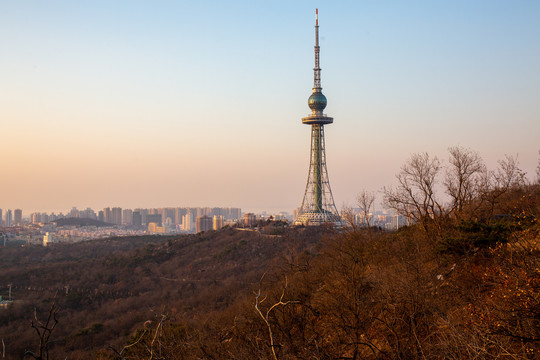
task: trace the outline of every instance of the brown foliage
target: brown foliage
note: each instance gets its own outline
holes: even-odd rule
[[[251,294],[253,284],[257,284],[262,274],[283,258],[298,252],[313,251],[321,234],[313,229],[293,229],[281,235],[265,235],[250,231],[240,231],[228,228],[218,232],[209,232],[199,235],[168,237],[155,236],[98,240],[74,244],[60,244],[50,247],[5,248],[0,253],[0,284],[13,283],[13,296],[15,301],[8,310],[0,310],[0,336],[6,345],[6,358],[21,359],[26,348],[37,348],[39,341],[29,324],[36,307],[37,314],[46,314],[53,298],[57,292],[58,323],[51,338],[50,358],[95,359],[97,350],[111,346],[120,350],[132,335],[145,321],[154,319],[155,312],[167,314],[166,324],[188,324],[192,322],[202,326],[208,318],[227,309],[240,297]],[[164,323],[163,329],[171,328]]]
[[[289,305],[275,308],[268,320],[279,350],[277,356],[282,359],[389,359],[442,358],[462,359],[479,358],[531,358],[538,353],[540,304],[539,298],[538,227],[513,232],[514,240],[488,248],[480,249],[475,254],[442,256],[422,231],[410,229],[395,234],[377,233],[370,242],[366,232],[345,233],[326,242],[320,255],[313,258],[300,260],[288,272],[287,301],[295,301]],[[234,354],[243,353],[239,349],[248,349],[259,358],[272,357],[268,336],[263,322],[251,317],[249,321],[235,324],[235,333],[242,336],[233,337],[226,347]],[[267,292],[272,295],[270,303],[278,303],[284,284],[279,281]],[[244,313],[249,314],[247,304]]]

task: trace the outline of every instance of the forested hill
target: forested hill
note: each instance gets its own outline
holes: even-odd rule
[[[102,227],[111,226],[113,225],[102,221],[86,218],[62,218],[54,221],[57,225],[58,226],[91,226]]]
[[[186,321],[205,318],[209,312],[226,310],[237,298],[252,294],[264,272],[271,279],[271,271],[293,261],[296,253],[316,253],[322,238],[329,234],[325,228],[311,229],[301,228],[287,231],[280,235],[265,235],[258,232],[225,228],[196,235],[124,237],[89,241],[72,244],[58,244],[48,247],[4,248],[0,252],[0,294],[7,298],[7,284],[12,284],[12,293],[15,301],[11,308],[0,311],[0,337],[5,341],[7,358],[20,359],[25,349],[33,349],[40,342],[30,324],[36,307],[38,318],[46,318],[51,305],[54,301],[58,309],[58,324],[53,333],[54,343],[50,351],[63,359],[66,353],[72,358],[95,358],[95,350],[121,346],[135,329],[158,314],[166,314],[171,319]]]
[[[450,158],[444,176],[435,176],[442,170],[440,161],[426,153],[413,155],[398,173],[398,185],[383,190],[384,202],[409,220],[410,225],[392,233],[366,228],[287,227],[282,223],[267,223],[260,232],[228,228],[196,235],[114,238],[70,244],[0,249],[0,295],[6,297],[10,283],[15,302],[0,310],[0,336],[6,359],[22,359],[27,349],[33,359],[233,359],[237,360],[272,359],[539,359],[540,351],[540,163],[536,181],[527,180],[514,157],[506,157],[495,171],[488,171],[477,153],[463,148],[449,148]],[[358,199],[366,220],[375,197],[363,191]],[[447,204],[436,190],[441,187],[452,200]]]
[[[7,248],[0,250],[0,281],[3,296],[7,295],[7,284],[11,283],[16,302],[6,309],[0,309],[0,337],[4,341],[7,359],[21,359],[25,349],[34,351],[35,358],[41,359],[38,333],[30,325],[37,326],[40,334],[51,335],[41,348],[42,353],[50,352],[49,359],[223,359],[533,359],[540,357],[540,184],[519,184],[502,190],[496,187],[464,202],[452,212],[420,212],[417,223],[394,232],[385,232],[370,228],[343,228],[338,231],[323,227],[289,228],[269,224],[260,232],[227,228],[220,231],[177,237],[154,236],[98,240],[47,247]]]

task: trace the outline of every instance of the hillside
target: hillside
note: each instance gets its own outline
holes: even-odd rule
[[[33,329],[29,325],[36,307],[38,318],[46,317],[51,304],[55,301],[58,308],[58,325],[54,331],[54,345],[51,350],[55,357],[68,353],[71,358],[95,358],[94,350],[108,346],[117,347],[124,343],[133,330],[158,314],[165,313],[172,319],[187,321],[204,319],[209,312],[225,310],[238,298],[251,293],[264,273],[292,259],[295,253],[315,252],[327,230],[321,229],[298,229],[289,231],[283,235],[265,235],[252,231],[243,231],[227,228],[217,232],[212,231],[196,235],[174,236],[151,236],[97,240],[71,244],[56,244],[50,247],[10,248],[0,250],[0,285],[6,297],[8,283],[13,284],[12,291],[16,301],[10,310],[0,310],[0,336],[5,340],[8,358],[20,359],[25,349],[31,348],[38,342]]]
[[[46,247],[8,248],[0,250],[0,284],[6,296],[8,283],[13,284],[13,295],[17,301],[9,309],[0,311],[0,336],[6,345],[6,359],[20,359],[28,348],[38,356],[40,338],[31,325],[41,322],[40,333],[50,337],[40,349],[55,359],[361,359],[537,359],[540,351],[540,185],[519,183],[503,188],[496,186],[462,201],[450,211],[416,213],[418,222],[394,232],[384,232],[373,228],[275,227],[270,223],[260,232],[227,228],[195,235],[115,238]]]
[[[75,218],[71,217],[73,218],[64,218],[58,219],[53,222],[57,224],[57,226],[90,226],[103,227],[112,226],[112,224],[93,219],[85,218]]]

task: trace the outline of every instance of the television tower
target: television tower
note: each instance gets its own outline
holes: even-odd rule
[[[341,225],[341,219],[335,205],[329,182],[326,163],[324,132],[324,125],[333,123],[333,118],[326,116],[323,111],[327,105],[327,99],[322,93],[319,59],[319,54],[320,50],[319,43],[318,9],[316,9],[315,34],[315,42],[314,51],[315,55],[314,82],[313,92],[308,100],[308,105],[312,111],[310,115],[302,119],[303,124],[311,125],[311,141],[310,164],[307,183],[301,207],[294,224],[315,225],[328,224]]]

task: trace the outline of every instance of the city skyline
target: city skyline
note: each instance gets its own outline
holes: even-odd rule
[[[0,57],[0,113],[3,141],[0,180],[0,208],[47,212],[86,207],[161,208],[172,204],[234,206],[251,211],[291,211],[300,204],[305,183],[305,164],[309,157],[309,137],[299,120],[307,110],[305,89],[312,84],[312,25],[315,6],[321,11],[324,28],[322,60],[326,95],[332,100],[326,110],[339,121],[326,131],[328,164],[336,206],[353,205],[361,189],[375,191],[394,183],[394,176],[411,153],[427,152],[446,161],[448,147],[461,146],[478,151],[492,169],[505,154],[518,155],[521,167],[532,179],[538,160],[540,124],[540,45],[536,38],[540,30],[540,3],[492,1],[437,3],[422,1],[411,4],[399,2],[274,2],[270,4],[243,1],[191,3],[94,2],[86,4],[63,1],[39,2],[2,2],[0,14],[0,40],[5,56]]]
[[[241,208],[235,207],[197,206],[182,206],[152,207],[148,208],[144,207],[126,208],[112,206],[108,206],[97,208],[79,208],[74,206],[68,209],[57,211],[41,211],[31,210],[0,208],[0,226],[2,225],[2,221],[6,222],[6,214],[11,222],[20,224],[22,220],[33,222],[31,218],[35,215],[45,215],[54,217],[54,219],[61,218],[75,218],[98,219],[101,215],[103,221],[118,224],[126,217],[126,211],[130,212],[127,216],[132,217],[134,212],[142,212],[151,214],[164,213],[173,214],[179,211],[184,215],[191,212],[193,216],[197,216],[201,214],[212,214],[216,213],[223,214],[227,213],[229,217],[233,213],[237,219],[244,212]]]

